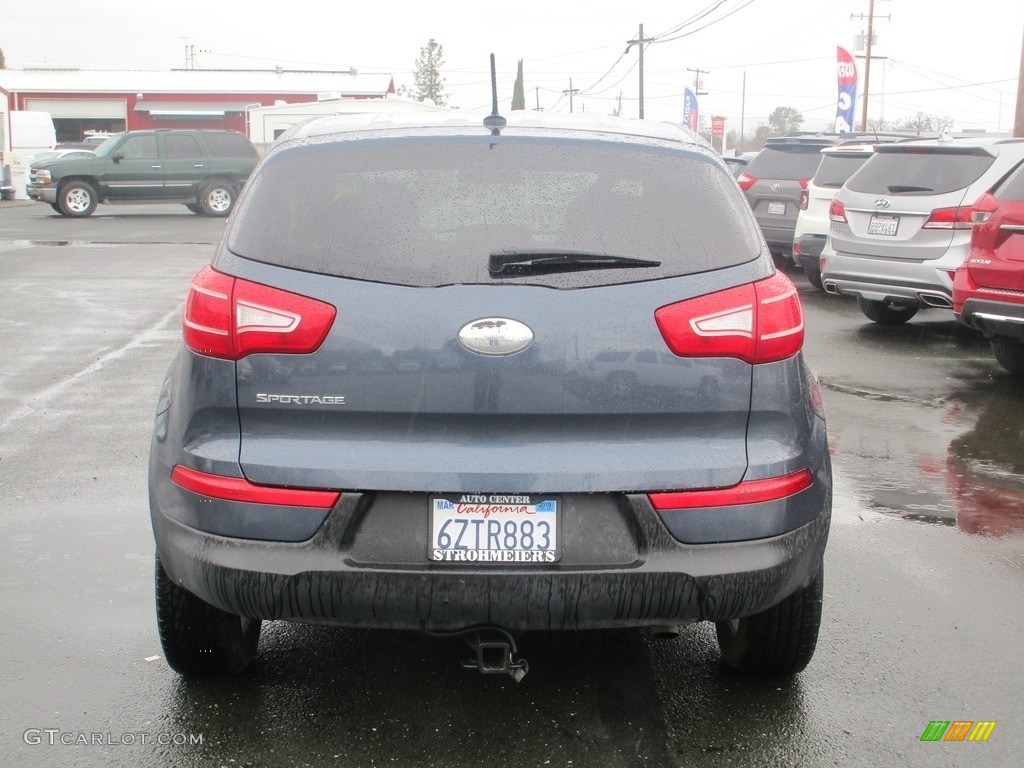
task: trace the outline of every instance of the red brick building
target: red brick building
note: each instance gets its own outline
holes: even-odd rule
[[[58,141],[80,141],[85,131],[111,132],[155,128],[221,128],[247,132],[247,111],[255,107],[315,101],[326,94],[335,99],[373,99],[396,93],[391,74],[344,71],[250,70],[208,70],[198,69],[159,71],[87,70],[65,65],[37,65],[25,68],[0,70],[0,93],[9,111],[28,110],[47,112],[53,117]]]

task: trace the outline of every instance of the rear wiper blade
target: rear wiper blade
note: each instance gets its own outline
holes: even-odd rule
[[[492,251],[489,255],[488,270],[491,277],[509,277],[531,274],[618,268],[642,268],[657,267],[661,265],[660,261],[604,252],[596,252],[568,249],[528,248],[509,248]]]
[[[922,186],[906,185],[888,185],[886,188],[888,192],[893,194],[915,192],[933,192],[934,189]]]

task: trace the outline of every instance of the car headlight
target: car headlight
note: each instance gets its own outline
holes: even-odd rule
[[[39,169],[41,170],[37,170],[35,174],[37,183],[44,184],[50,184],[52,180],[50,172],[47,170]]]

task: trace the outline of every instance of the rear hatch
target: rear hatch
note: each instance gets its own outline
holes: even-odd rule
[[[800,208],[801,194],[816,171],[821,160],[820,150],[827,144],[803,141],[795,143],[768,144],[749,164],[739,180],[757,220],[769,242],[780,240],[792,240],[792,234]]]
[[[252,353],[236,363],[243,472],[256,483],[367,490],[544,492],[626,490],[722,486],[739,482],[744,476],[752,365],[736,358],[671,355],[654,315],[659,308],[767,276],[755,228],[732,179],[704,151],[551,137],[436,136],[343,140],[282,148],[270,156],[247,188],[215,264],[221,271],[334,306],[337,314],[323,343],[311,354]],[[280,296],[252,302],[287,319],[290,299]],[[700,305],[704,315],[727,308]]]
[[[918,262],[941,258],[953,245],[966,246],[970,236],[969,188],[992,166],[995,156],[989,148],[975,145],[956,145],[950,141],[931,144],[898,144],[878,146],[870,159],[848,180],[836,199],[843,206],[848,228],[834,226],[831,231],[833,246],[838,253]]]
[[[1024,165],[1022,164],[989,194],[984,195],[975,206],[970,257],[967,261],[967,268],[974,282],[981,288],[1019,292],[1024,292]],[[1024,293],[1015,297],[1015,301],[1024,303]]]

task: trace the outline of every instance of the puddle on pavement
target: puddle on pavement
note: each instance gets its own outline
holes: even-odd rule
[[[925,524],[952,526],[965,533],[991,536],[1024,535],[1024,421],[1020,417],[1024,401],[1018,382],[1005,378],[956,393],[939,401],[915,402],[899,398],[864,398],[860,392],[838,391],[830,399],[830,436],[836,480],[834,514],[837,523],[849,523],[879,515]]]

